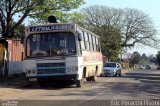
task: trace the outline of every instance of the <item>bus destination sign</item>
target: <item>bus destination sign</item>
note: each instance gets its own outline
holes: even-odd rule
[[[46,32],[51,31],[64,30],[73,30],[74,27],[73,24],[58,24],[54,25],[42,26],[31,26],[29,30],[31,31],[29,32],[45,32],[48,31]]]

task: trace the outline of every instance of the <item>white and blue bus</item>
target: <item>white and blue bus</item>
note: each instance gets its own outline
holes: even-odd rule
[[[25,32],[25,39],[24,43],[25,49],[25,58],[24,62],[26,75],[28,81],[38,81],[40,85],[43,85],[49,82],[58,81],[58,80],[71,81],[76,82],[74,83],[78,86],[76,87],[81,87],[85,78],[88,81],[96,81],[96,77],[101,73],[102,69],[102,65],[103,63],[101,50],[99,36],[75,24],[67,24],[53,23],[49,23],[44,25],[30,26],[26,27]]]

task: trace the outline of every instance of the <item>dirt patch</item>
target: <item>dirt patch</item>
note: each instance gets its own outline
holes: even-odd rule
[[[122,71],[122,73],[126,73],[131,69],[122,69],[121,73]]]
[[[3,87],[16,87],[14,88],[25,85],[27,84],[27,80],[25,76],[26,75],[15,75],[17,76],[7,77],[0,77],[0,85],[1,89]]]
[[[61,89],[62,88],[67,86],[57,87],[57,85],[54,85],[50,86],[50,84],[48,89],[48,87],[44,87],[44,88],[39,86],[39,84],[37,82],[33,83],[29,83],[26,78],[25,75],[15,75],[17,76],[9,77],[0,77],[0,100],[2,100],[6,99],[4,100],[8,99],[6,100],[13,99],[19,99],[34,95],[35,95],[47,92],[51,90]],[[126,73],[130,70],[128,69],[122,69],[122,73]]]
[[[25,76],[26,75],[15,75],[17,76],[7,77],[0,77],[0,100],[13,99],[17,99],[25,97],[31,95],[37,94],[41,92],[44,92],[45,90],[40,88],[37,83],[32,83],[32,84],[28,82]]]

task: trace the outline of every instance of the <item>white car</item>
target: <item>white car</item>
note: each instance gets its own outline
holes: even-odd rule
[[[103,73],[102,71],[101,76],[116,76],[114,77],[118,76],[121,76],[121,69],[120,65],[116,62],[108,62],[104,64],[103,69]]]

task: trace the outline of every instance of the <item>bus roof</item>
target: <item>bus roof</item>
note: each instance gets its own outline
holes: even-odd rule
[[[99,37],[99,36],[92,32],[78,25],[77,26],[77,27],[85,31],[86,32],[87,32],[97,37],[98,39]]]

